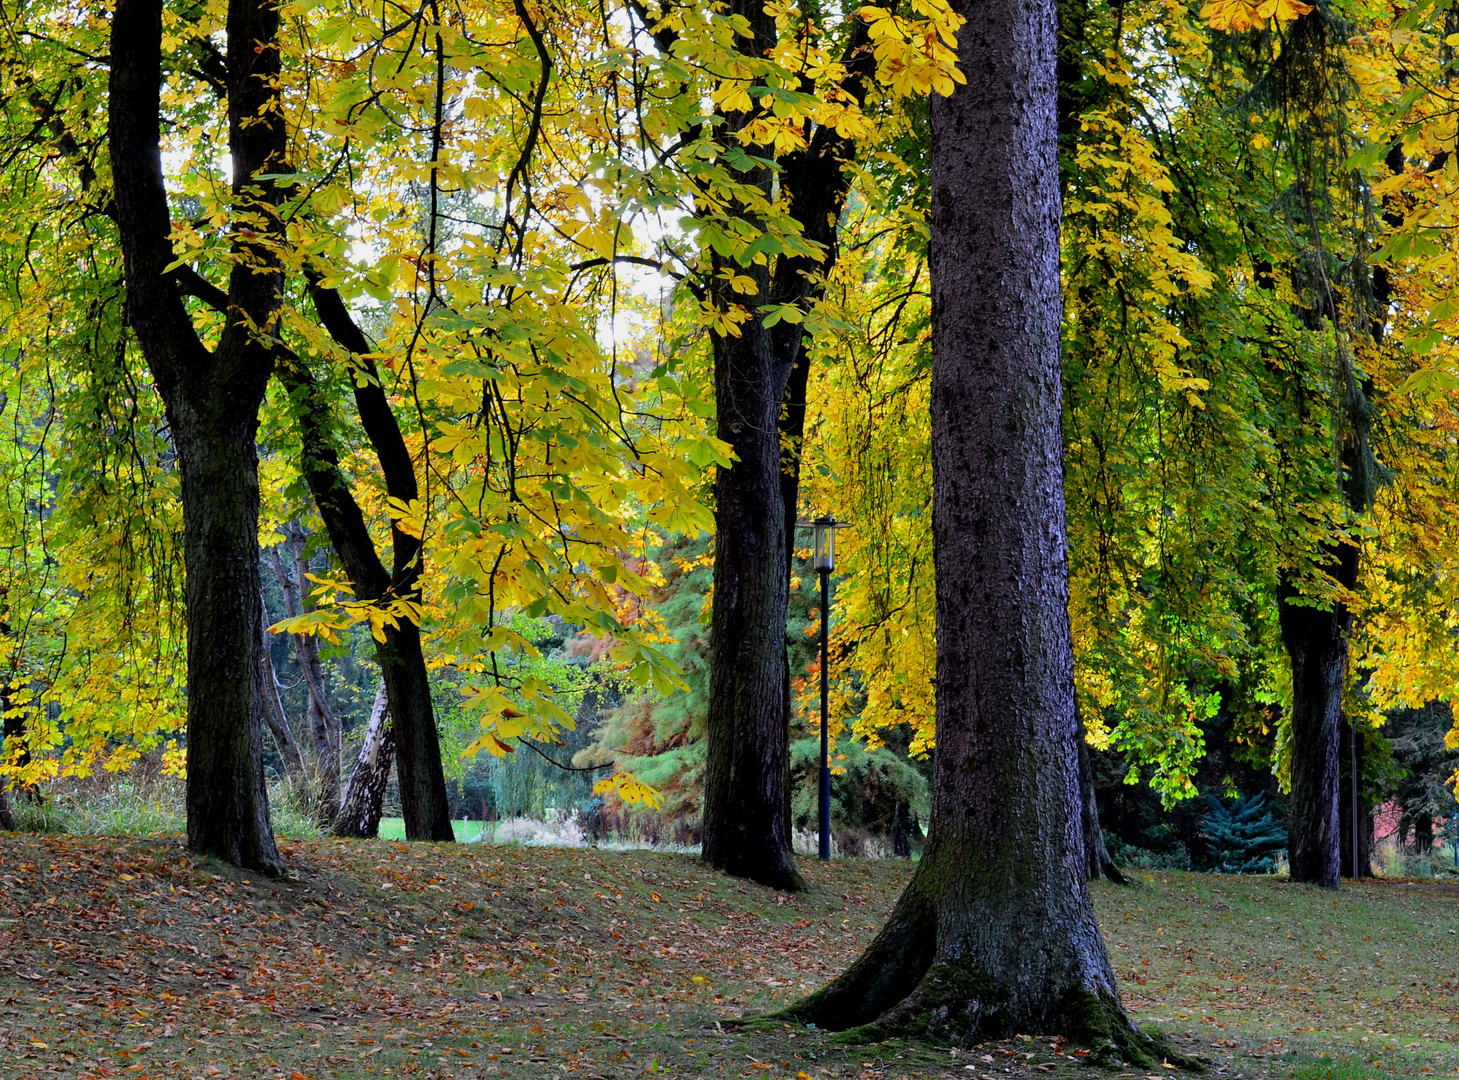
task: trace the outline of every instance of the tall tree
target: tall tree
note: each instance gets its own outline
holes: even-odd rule
[[[272,336],[281,299],[279,191],[272,181],[258,176],[285,169],[285,127],[279,99],[278,11],[270,0],[229,0],[226,28],[226,76],[233,205],[232,257],[225,322],[217,344],[208,349],[196,331],[172,264],[171,221],[160,146],[162,0],[118,0],[112,20],[109,137],[118,231],[124,258],[128,315],[161,396],[175,445],[182,484],[188,642],[187,810],[189,847],[273,875],[284,869],[271,832],[261,753],[262,701],[257,659],[261,612],[257,535],[259,504],[256,439],[259,409],[272,368]]]
[[[302,472],[358,600],[382,604],[396,600],[420,604],[423,544],[395,522],[391,529],[393,567],[387,570],[341,464],[332,433],[334,423],[329,400],[302,359],[291,354],[279,365],[280,378],[291,394],[302,445]],[[373,713],[371,729],[389,733],[388,747],[396,754],[407,840],[454,841],[430,684],[418,624],[410,619],[385,620],[376,633],[375,650],[388,703],[386,711]],[[373,448],[390,494],[406,506],[418,498],[415,470],[401,432],[382,387],[368,341],[354,323],[337,293],[314,286],[310,290],[322,323],[338,346],[347,349],[365,377],[354,380],[356,402],[366,435]],[[357,835],[369,818],[353,806],[338,819],[344,835]],[[388,774],[390,754],[372,756]],[[378,826],[378,808],[372,817]]]
[[[954,7],[968,21],[959,32],[959,65],[974,76],[949,97],[933,99],[932,209],[934,553],[937,596],[937,739],[931,827],[923,859],[883,930],[847,973],[790,1011],[797,1017],[836,1029],[869,1022],[968,1043],[1012,1032],[1061,1032],[1127,1057],[1144,1056],[1146,1044],[1123,1011],[1087,890],[1081,825],[1063,492],[1059,355],[1060,315],[1055,4],[1053,0],[965,2]]]

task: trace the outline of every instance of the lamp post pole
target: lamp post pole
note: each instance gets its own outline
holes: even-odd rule
[[[830,778],[829,755],[829,635],[830,577],[834,567],[834,543],[836,530],[848,526],[830,516],[822,516],[810,521],[796,522],[797,527],[813,529],[813,565],[819,576],[820,588],[820,624],[821,726],[819,784],[819,859],[830,859]]]
[[[829,650],[828,646],[830,567],[818,567],[820,582],[820,616],[821,624],[820,647],[821,709],[821,728],[819,786],[819,856],[822,861],[830,859],[830,781],[828,727],[829,701]]]

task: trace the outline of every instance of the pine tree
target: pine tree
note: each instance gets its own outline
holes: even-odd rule
[[[1201,832],[1213,863],[1212,870],[1218,873],[1270,873],[1274,870],[1276,853],[1287,847],[1287,833],[1285,827],[1277,821],[1267,807],[1264,795],[1259,793],[1250,797],[1239,797],[1228,807],[1216,796],[1207,796],[1210,811],[1202,818]]]

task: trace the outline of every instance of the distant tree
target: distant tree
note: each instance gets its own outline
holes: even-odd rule
[[[1434,701],[1418,709],[1397,709],[1389,713],[1385,728],[1396,764],[1404,771],[1392,788],[1400,811],[1399,838],[1406,845],[1411,832],[1415,853],[1426,854],[1433,845],[1435,818],[1444,818],[1457,809],[1451,780],[1459,764],[1459,754],[1449,748],[1445,737],[1454,725],[1452,709],[1448,702]]]
[[[1283,825],[1275,820],[1261,793],[1248,797],[1238,797],[1229,806],[1214,796],[1206,796],[1209,809],[1202,819],[1201,832],[1211,859],[1213,871],[1219,873],[1269,873],[1275,868],[1275,855],[1287,846],[1287,833]]]

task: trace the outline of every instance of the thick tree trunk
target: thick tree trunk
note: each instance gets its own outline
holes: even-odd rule
[[[276,674],[265,633],[261,635],[257,654],[265,721],[271,732],[283,760],[289,783],[297,790],[302,790],[307,784],[307,775],[302,755],[289,725],[287,714],[279,694]]]
[[[257,659],[262,623],[257,535],[259,497],[255,443],[256,402],[252,411],[240,408],[173,426],[180,468],[183,506],[188,636],[188,679],[187,812],[189,847],[243,866],[271,872],[282,869],[269,824],[269,807],[261,754],[261,731],[264,711]]]
[[[1291,794],[1288,812],[1289,858],[1292,880],[1337,888],[1341,866],[1339,815],[1339,731],[1351,614],[1344,604],[1334,603],[1328,611],[1302,602],[1304,598],[1290,578],[1283,576],[1278,584],[1279,623],[1292,670],[1291,759]],[[1359,553],[1355,546],[1344,544],[1334,551],[1326,569],[1341,586],[1351,589],[1356,581]]]
[[[8,791],[0,785],[0,830],[15,831],[18,826],[10,804]]]
[[[1354,873],[1354,849],[1353,845],[1354,803],[1352,784],[1354,758],[1352,725],[1344,720],[1340,724],[1340,783],[1339,800],[1341,876],[1351,879],[1372,878],[1372,838],[1373,828],[1372,809],[1361,787],[1361,781],[1364,771],[1364,739],[1360,733],[1357,740],[1356,771],[1360,781],[1357,803],[1357,871]]]
[[[703,858],[718,869],[780,889],[804,889],[792,855],[788,811],[788,780],[786,511],[781,497],[779,420],[783,389],[768,331],[748,325],[741,336],[714,339],[719,437],[730,443],[737,459],[715,478],[716,532],[704,810]]]
[[[917,871],[882,932],[845,975],[790,1011],[805,1020],[836,1029],[876,1021],[879,1029],[930,1035],[966,1044],[1014,1032],[1064,1033],[1122,1057],[1141,1057],[1147,1044],[1123,1011],[1087,890],[1081,821],[1063,494],[1059,352],[1060,314],[1054,0],[961,0],[960,65],[970,78],[951,98],[933,101],[933,518],[937,591],[937,740],[930,835]]]
[[[255,176],[282,168],[285,133],[279,94],[278,12],[269,0],[229,0],[226,25],[229,135],[235,205],[233,249],[223,331],[212,351],[200,341],[172,274],[171,220],[160,154],[162,0],[117,0],[112,18],[108,125],[117,225],[124,257],[128,316],[165,405],[181,473],[188,632],[188,839],[193,850],[274,875],[283,871],[270,826],[260,744],[263,711],[257,657],[261,621],[257,537],[259,498],[255,441],[258,411],[272,366],[272,353],[264,338],[276,321],[283,281],[274,241],[283,239],[275,186]]]
[[[383,808],[384,795],[395,753],[393,725],[390,720],[386,684],[382,681],[376,697],[359,755],[342,798],[340,811],[334,822],[333,833],[340,837],[373,838],[377,835]]]

